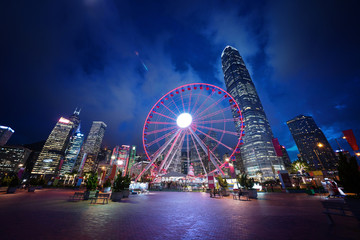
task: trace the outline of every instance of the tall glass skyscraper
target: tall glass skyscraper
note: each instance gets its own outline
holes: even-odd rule
[[[327,139],[321,130],[316,124],[313,118],[309,116],[300,115],[286,122],[288,126],[302,158],[304,160],[308,163],[310,167],[319,170],[336,170],[337,166],[337,159],[335,154],[332,148]]]
[[[77,163],[75,167],[76,170],[85,172],[89,172],[93,171],[97,164],[97,156],[100,150],[104,135],[107,126],[104,122],[100,121],[93,121],[93,123],[88,136],[87,137],[86,141],[78,157]]]
[[[79,131],[71,138],[69,146],[66,152],[65,158],[64,162],[60,171],[60,175],[61,175],[72,172],[78,156],[82,145],[84,140],[84,134],[80,133],[80,131]]]
[[[272,142],[273,134],[254,84],[245,65],[245,64],[237,49],[228,45],[223,51],[221,56],[222,62],[222,68],[224,75],[225,84],[228,92],[234,97],[241,109],[244,120],[245,128],[245,135],[243,138],[244,144],[240,146],[241,156],[245,170],[249,175],[251,177],[256,177],[256,174],[260,172],[265,179],[274,178],[278,170],[285,170],[281,158],[277,157]]]
[[[69,120],[65,118],[61,117],[50,134],[38,158],[32,171],[32,174],[48,174],[52,175],[57,173],[59,169],[60,160],[64,160],[65,154],[71,135],[73,131],[73,123]]]

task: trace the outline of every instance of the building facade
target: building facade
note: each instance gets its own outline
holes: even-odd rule
[[[25,167],[25,164],[31,152],[31,150],[24,147],[18,146],[0,146],[0,176],[1,176],[7,173],[12,173],[17,172],[20,168]]]
[[[66,152],[64,161],[61,168],[60,173],[60,175],[63,175],[67,173],[71,173],[74,169],[73,169],[82,146],[84,139],[84,134],[83,134],[78,131],[75,135],[71,137],[69,146]]]
[[[321,130],[316,124],[313,118],[309,116],[300,115],[286,122],[300,153],[301,159],[307,162],[311,168],[318,170],[336,170],[338,161],[332,148],[327,139]]]
[[[10,138],[14,132],[14,130],[9,127],[5,126],[0,126],[0,146],[4,146]]]
[[[93,121],[90,131],[77,159],[77,164],[75,165],[75,169],[77,169],[79,173],[80,172],[90,172],[95,171],[98,164],[97,157],[100,150],[103,139],[107,126],[104,122],[100,121]]]
[[[32,174],[48,174],[53,175],[59,173],[59,166],[65,157],[65,152],[69,143],[70,138],[73,131],[73,123],[68,119],[61,117],[50,134],[38,158],[32,171]]]
[[[260,171],[264,179],[273,178],[276,176],[278,170],[284,170],[284,166],[281,157],[277,157],[272,143],[273,135],[272,131],[254,84],[244,62],[237,49],[230,46],[227,46],[223,51],[221,56],[222,62],[222,68],[224,75],[225,84],[228,92],[232,95],[240,107],[244,121],[245,127],[245,135],[243,138],[244,144],[240,146],[241,157],[245,170],[250,177],[255,177]],[[241,126],[237,126],[238,132]]]

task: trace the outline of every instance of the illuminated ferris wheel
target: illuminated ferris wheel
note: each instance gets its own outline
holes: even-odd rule
[[[148,114],[143,127],[143,144],[146,156],[150,162],[139,175],[136,180],[138,180],[146,171],[150,169],[158,175],[166,173],[170,165],[178,158],[180,152],[186,158],[188,162],[198,162],[202,170],[203,176],[209,174],[208,161],[213,165],[212,169],[222,175],[224,175],[222,168],[227,165],[221,156],[227,156],[228,161],[235,160],[234,154],[240,150],[238,148],[242,141],[243,130],[244,126],[241,111],[238,105],[232,96],[224,90],[214,85],[202,83],[193,83],[184,85],[171,90],[157,101]]]

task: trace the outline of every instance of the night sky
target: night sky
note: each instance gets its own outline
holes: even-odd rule
[[[169,90],[186,83],[205,82],[225,88],[221,66],[221,53],[225,46],[231,45],[237,48],[245,61],[256,87],[275,136],[287,147],[292,160],[296,159],[297,149],[285,122],[300,114],[311,115],[337,150],[335,139],[342,137],[341,130],[352,129],[360,142],[360,8],[355,1],[179,1],[131,1],[69,0],[65,1],[0,1],[0,78],[1,82],[0,93],[1,108],[0,125],[10,126],[15,132],[8,144],[24,144],[45,140],[60,117],[68,117],[77,107],[81,107],[82,131],[87,135],[93,120],[103,120],[108,126],[103,143],[111,147],[124,144],[135,144],[142,150],[141,139],[142,127],[148,112],[158,99]],[[343,148],[348,146],[344,140],[339,140]]]

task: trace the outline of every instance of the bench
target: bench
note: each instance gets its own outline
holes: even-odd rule
[[[325,209],[325,210],[323,213],[327,215],[328,220],[329,224],[333,224],[334,222],[331,216],[332,215],[336,215],[348,217],[355,217],[352,213],[348,206],[347,206],[345,202],[341,201],[337,201],[325,200],[326,201],[321,201],[322,205]]]
[[[70,196],[70,199],[68,200],[73,201],[77,201],[84,200],[84,197],[85,193],[83,192],[75,192],[73,196]]]
[[[99,193],[98,196],[90,198],[91,199],[90,204],[96,204],[98,200],[102,200],[102,204],[105,204],[105,200],[107,205],[108,203],[108,201],[110,197],[110,193]]]

